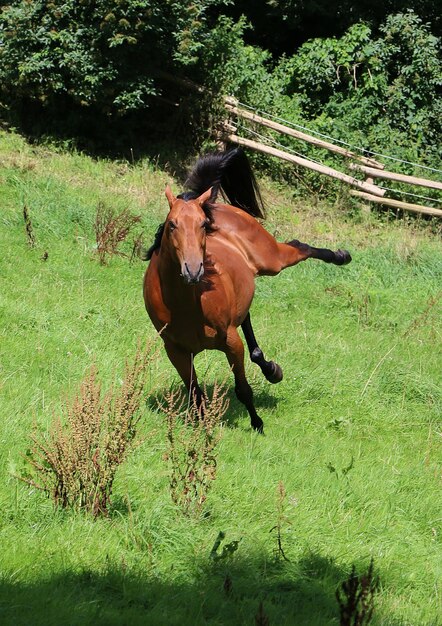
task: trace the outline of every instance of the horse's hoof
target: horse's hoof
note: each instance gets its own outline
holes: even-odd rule
[[[282,381],[283,377],[283,372],[281,367],[276,363],[272,361],[271,364],[271,369],[272,371],[266,377],[266,378],[270,383],[275,384],[276,384]]]
[[[263,422],[258,416],[252,423],[252,428],[260,434],[264,434],[264,430],[263,426],[264,426]]]
[[[343,265],[347,264],[351,262],[352,258],[350,254],[347,250],[338,249],[335,253],[335,259],[336,257],[335,264],[338,265]]]

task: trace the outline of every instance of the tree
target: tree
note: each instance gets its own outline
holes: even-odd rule
[[[105,114],[125,113],[131,110],[138,110],[148,105],[149,97],[158,93],[155,78],[157,69],[180,68],[195,64],[202,45],[201,40],[209,27],[207,15],[208,9],[224,5],[229,0],[196,0],[191,3],[180,0],[15,0],[9,6],[5,6],[0,15],[0,74],[1,96],[6,102],[24,98],[38,101],[47,105],[68,101],[84,107],[93,106]]]

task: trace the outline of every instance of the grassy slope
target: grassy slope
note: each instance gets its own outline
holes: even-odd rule
[[[195,520],[183,519],[171,504],[164,453],[166,440],[161,414],[147,407],[141,433],[156,432],[133,453],[117,477],[112,518],[94,522],[78,514],[55,512],[49,502],[11,476],[20,466],[33,423],[44,430],[65,394],[73,394],[89,365],[95,360],[106,383],[135,349],[138,338],[154,336],[140,297],[143,263],[116,258],[105,268],[94,259],[92,225],[98,201],[142,214],[147,241],[166,211],[162,188],[169,177],[147,162],[133,167],[30,146],[15,135],[0,134],[0,390],[1,428],[0,533],[0,622],[7,624],[252,624],[261,600],[272,625],[322,625],[339,623],[334,591],[354,564],[362,571],[373,556],[381,582],[374,625],[442,625],[442,575],[441,302],[442,252],[438,238],[400,223],[381,224],[374,218],[345,219],[335,207],[289,207],[289,190],[276,190],[267,226],[282,240],[294,236],[316,245],[347,246],[353,253],[354,263],[342,269],[311,261],[271,279],[260,279],[252,311],[255,331],[267,356],[276,359],[284,368],[284,381],[270,387],[252,364],[247,368],[266,427],[265,438],[250,432],[247,414],[232,396],[218,459],[218,476],[207,503],[207,517]],[[270,532],[277,522],[277,482],[283,481],[287,494],[282,540],[289,563],[275,559],[276,536]],[[228,371],[222,355],[211,353],[198,356],[197,369],[209,383]],[[226,532],[226,542],[241,539],[237,553],[214,565],[207,558],[219,530]],[[160,394],[177,378],[162,352],[150,376]],[[32,251],[26,247],[22,214],[24,202],[31,212],[37,244]],[[232,580],[232,594],[222,591],[227,574]]]

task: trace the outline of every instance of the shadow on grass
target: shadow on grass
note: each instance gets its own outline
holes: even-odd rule
[[[250,427],[250,419],[247,411],[244,405],[237,400],[232,381],[232,385],[227,383],[227,390],[226,397],[229,403],[228,409],[222,420],[225,425],[230,428],[238,428],[240,425],[245,428]],[[263,390],[259,390],[254,393],[254,401],[256,409],[264,421],[266,417],[265,411],[273,409],[277,407],[278,401],[276,397],[269,392]],[[147,405],[150,410],[156,411],[162,414],[161,407],[166,405],[165,400],[167,394],[172,390],[178,387],[174,385],[156,391],[155,395],[148,398]],[[209,384],[204,388],[209,398],[212,397],[214,388],[213,384]],[[187,398],[186,388],[182,385],[177,389]]]
[[[103,573],[88,571],[56,575],[48,580],[28,584],[0,582],[0,624],[19,626],[27,624],[51,626],[61,624],[78,625],[107,625],[200,626],[208,624],[227,626],[249,624],[253,626],[261,601],[271,626],[307,626],[339,624],[339,612],[334,591],[348,574],[328,559],[318,554],[308,554],[296,564],[258,562],[254,560],[196,564],[195,569],[197,573],[190,582],[182,575],[170,576],[170,581],[158,579],[151,571],[132,573],[123,562],[120,567],[108,565]],[[374,616],[372,626],[396,626],[395,622]]]

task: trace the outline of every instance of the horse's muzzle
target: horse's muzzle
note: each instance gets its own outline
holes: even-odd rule
[[[190,265],[185,262],[182,268],[182,275],[185,283],[190,284],[195,284],[199,283],[201,279],[204,274],[204,267],[202,262],[198,264]]]

